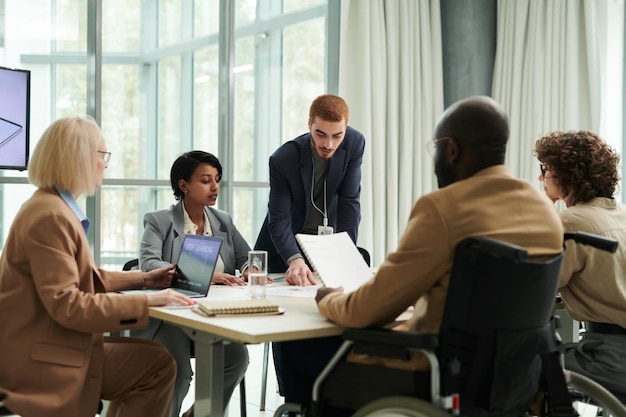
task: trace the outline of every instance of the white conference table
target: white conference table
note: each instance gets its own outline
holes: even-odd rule
[[[324,318],[320,315],[313,297],[293,297],[268,295],[268,299],[274,302],[284,309],[285,313],[280,315],[256,316],[203,317],[189,309],[158,307],[150,307],[150,317],[161,319],[182,329],[195,343],[196,368],[195,377],[195,397],[194,414],[199,417],[214,417],[222,415],[223,405],[223,348],[225,343],[236,342],[247,344],[255,344],[267,342],[286,341],[340,335],[343,329]],[[208,299],[240,298],[247,295],[246,289],[212,285],[209,292]]]

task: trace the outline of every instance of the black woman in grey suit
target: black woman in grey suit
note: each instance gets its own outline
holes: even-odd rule
[[[180,256],[184,235],[193,233],[221,237],[223,241],[213,283],[232,285],[244,285],[246,281],[234,275],[236,269],[242,270],[246,267],[247,255],[250,247],[235,226],[230,215],[212,207],[216,203],[222,171],[219,160],[211,154],[201,151],[191,151],[180,156],[172,166],[170,178],[175,198],[180,202],[167,209],[147,213],[144,217],[144,231],[140,247],[140,268],[146,272],[162,266],[176,263]],[[151,318],[147,329],[133,331],[131,335],[142,337],[162,343],[174,357],[177,365],[177,372],[170,416],[175,417],[179,416],[182,403],[188,392],[193,373],[189,362],[193,351],[193,342],[180,328]],[[224,374],[224,407],[227,406],[234,389],[244,376],[249,361],[247,347],[238,343],[231,343],[224,346],[224,370],[213,370]]]

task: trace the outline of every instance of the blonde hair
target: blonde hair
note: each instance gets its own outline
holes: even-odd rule
[[[47,189],[55,187],[66,190],[76,196],[85,193],[92,194],[97,186],[96,170],[98,143],[101,137],[100,128],[92,118],[87,116],[70,116],[59,119],[51,124],[43,133],[32,154],[28,169],[30,182],[37,187]]]

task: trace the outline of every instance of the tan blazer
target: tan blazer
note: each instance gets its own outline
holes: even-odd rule
[[[560,294],[571,317],[577,320],[616,324],[626,328],[626,205],[618,202],[614,199],[597,197],[585,203],[580,203],[570,207],[560,213],[566,231],[584,231],[615,239],[619,242],[616,253],[605,252],[586,245],[577,244],[567,240],[560,281]]]
[[[464,238],[474,236],[488,236],[525,247],[531,256],[557,254],[562,250],[563,228],[561,221],[553,205],[547,197],[529,182],[513,178],[506,166],[498,165],[481,171],[468,179],[458,182],[422,197],[417,201],[412,211],[405,231],[399,242],[396,250],[388,255],[375,276],[358,290],[350,294],[331,293],[320,302],[319,309],[322,315],[343,326],[359,328],[370,326],[382,326],[392,322],[399,314],[414,305],[413,316],[400,328],[426,332],[439,332],[449,281],[455,248]],[[417,354],[409,367],[416,369],[428,369],[427,360]],[[408,364],[384,362],[388,366],[405,368]]]
[[[148,307],[146,294],[124,295],[106,292],[142,286],[142,272],[108,272],[96,268],[84,230],[76,216],[55,191],[38,190],[21,208],[14,220],[0,260],[0,381],[0,390],[8,393],[7,405],[27,416],[84,416],[98,404],[102,383],[103,359],[103,332],[143,327],[148,324]]]

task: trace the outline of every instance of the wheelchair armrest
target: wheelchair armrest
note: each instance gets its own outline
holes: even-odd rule
[[[346,329],[343,333],[343,338],[353,342],[353,351],[357,353],[403,360],[409,360],[411,351],[420,350],[434,351],[438,345],[439,335],[437,334],[397,331],[388,329],[374,328],[366,329]]]
[[[382,328],[368,328],[364,329],[346,329],[343,333],[343,338],[358,343],[372,343],[393,346],[400,346],[410,348],[433,350],[438,346],[438,339],[439,335],[434,333],[423,333],[403,331],[399,331]]]
[[[598,249],[612,253],[615,253],[618,247],[618,241],[614,239],[585,232],[579,231],[577,232],[566,232],[564,235],[564,240],[573,240],[578,243],[591,246]]]

